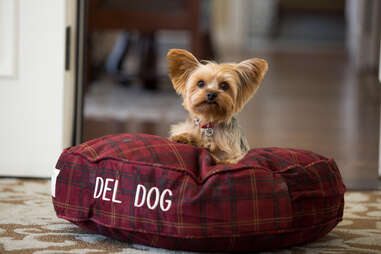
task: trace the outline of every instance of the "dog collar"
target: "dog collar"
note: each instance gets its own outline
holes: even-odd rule
[[[200,125],[200,119],[194,119],[194,121],[195,125],[199,127],[204,134],[208,137],[212,137],[214,133],[214,125],[212,123],[208,123],[204,125]]]
[[[200,126],[200,128],[205,129],[212,128],[213,130],[214,125],[212,123],[208,123],[208,124]]]

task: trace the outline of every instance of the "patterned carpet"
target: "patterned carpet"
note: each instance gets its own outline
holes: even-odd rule
[[[0,179],[0,253],[31,253],[35,254],[50,253],[174,253],[184,253],[136,245],[132,245],[107,238],[101,235],[97,235],[86,232],[64,220],[56,218],[51,201],[50,192],[50,183],[46,180],[35,180],[7,179]],[[345,254],[370,253],[381,253],[381,191],[375,192],[348,192],[345,197],[346,203],[344,213],[344,219],[333,231],[323,238],[310,244],[277,251],[270,253],[286,254],[319,253],[341,253]]]

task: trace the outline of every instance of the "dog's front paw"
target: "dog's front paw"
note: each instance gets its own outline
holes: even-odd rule
[[[216,164],[235,164],[239,161],[236,159],[232,159],[220,160],[216,159]]]
[[[244,156],[244,155],[229,157],[230,156],[225,156],[222,158],[219,157],[213,154],[211,154],[214,159],[215,159],[217,165],[218,164],[237,164]]]
[[[170,140],[175,142],[185,144],[189,144],[194,146],[198,146],[198,142],[197,141],[192,135],[185,133],[183,134],[181,134],[170,137]]]

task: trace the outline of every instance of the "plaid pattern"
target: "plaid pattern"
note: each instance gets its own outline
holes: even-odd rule
[[[65,150],[61,155],[56,167],[60,172],[56,182],[56,195],[53,202],[57,215],[87,229],[119,239],[163,248],[199,251],[252,251],[285,247],[308,242],[323,236],[334,228],[338,222],[342,220],[345,187],[342,181],[340,173],[333,159],[329,159],[311,152],[293,149],[267,148],[252,149],[240,162],[234,165],[216,165],[209,153],[204,149],[182,144],[174,143],[164,138],[143,134],[122,134],[102,137]],[[159,206],[151,211],[145,204],[141,207],[134,207],[136,188],[139,183],[148,189],[157,187],[161,194],[164,189],[170,189],[174,195],[166,197],[173,203],[168,211],[161,211]],[[123,203],[112,202],[94,198],[96,177],[118,179],[117,199]],[[112,190],[107,195],[111,200]]]

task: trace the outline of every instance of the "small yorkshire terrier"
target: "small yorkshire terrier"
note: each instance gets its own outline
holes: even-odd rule
[[[251,98],[259,86],[268,68],[267,61],[257,58],[248,59],[239,63],[228,63],[218,64],[214,62],[206,61],[198,61],[189,51],[178,49],[173,49],[168,52],[169,75],[176,92],[183,97],[183,106],[190,113],[186,121],[171,126],[170,135],[170,140],[177,142],[205,148],[210,151],[217,163],[222,164],[234,164],[244,157],[250,148],[246,137],[239,126],[237,121],[233,116],[242,110],[247,101]]]

